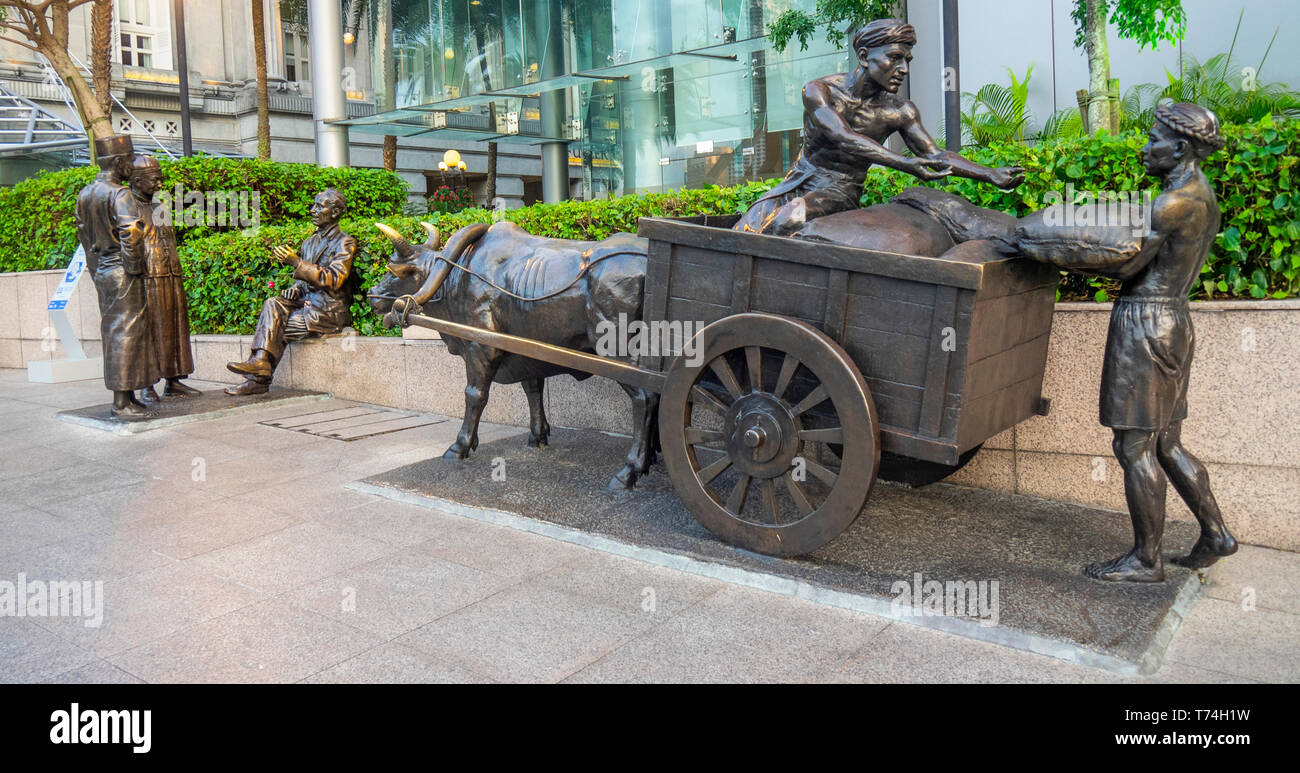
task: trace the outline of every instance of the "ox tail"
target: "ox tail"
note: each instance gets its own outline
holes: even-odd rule
[[[414,296],[417,303],[423,305],[436,294],[450,273],[452,265],[458,264],[465,251],[488,231],[490,225],[482,223],[475,223],[459,229],[448,239],[441,255],[442,263],[436,265],[424,284]]]

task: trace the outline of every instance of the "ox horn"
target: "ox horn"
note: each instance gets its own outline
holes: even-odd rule
[[[440,244],[440,237],[438,229],[430,223],[421,221],[420,225],[428,234],[428,238],[424,245],[428,250],[437,250]]]
[[[376,222],[375,224],[378,229],[392,241],[396,252],[399,256],[405,260],[410,260],[416,253],[416,249],[397,231],[391,227],[382,223]]]

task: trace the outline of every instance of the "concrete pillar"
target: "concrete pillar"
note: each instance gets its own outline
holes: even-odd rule
[[[555,203],[569,198],[568,152],[568,142],[542,143],[540,150],[542,165],[542,192],[544,203]],[[548,2],[548,22],[539,77],[543,80],[564,75],[561,3]],[[564,90],[557,89],[541,94],[539,101],[542,133],[547,137],[563,137],[565,115]]]
[[[315,128],[315,158],[319,166],[345,167],[350,165],[347,127],[325,122],[346,118],[343,78],[344,57],[342,24],[340,6],[337,0],[308,0],[308,33],[312,76],[313,116]]]

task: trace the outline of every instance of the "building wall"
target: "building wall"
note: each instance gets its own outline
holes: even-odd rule
[[[246,0],[206,0],[186,3],[185,21],[191,93],[191,130],[196,150],[226,155],[257,156],[256,80],[251,11]],[[155,37],[155,60],[153,68],[123,67],[115,54],[113,74],[114,95],[125,103],[131,115],[115,108],[114,129],[133,135],[137,148],[147,151],[157,146],[144,130],[147,124],[163,146],[175,153],[180,147],[179,107],[169,26],[167,34],[160,27]],[[276,0],[263,0],[265,11],[273,161],[315,163],[310,81],[286,83],[280,19]],[[44,83],[37,55],[17,44],[0,40],[0,86],[30,99],[74,125],[80,122],[57,88]],[[435,170],[446,149],[460,150],[472,175],[486,173],[486,144],[406,137],[399,142],[398,172],[410,185],[412,202],[422,201],[427,188],[424,170]],[[536,148],[525,145],[500,146],[498,192],[509,208],[523,205],[524,178],[539,178],[542,169]],[[349,100],[349,116],[373,113],[370,37],[362,27],[353,44],[344,46],[349,85],[360,99]],[[377,168],[382,166],[382,134],[351,133],[352,166]],[[88,5],[72,12],[69,25],[70,51],[88,65],[90,42]],[[4,179],[13,181],[29,175],[40,164],[65,165],[67,157],[46,159],[6,160]],[[155,21],[171,25],[169,0],[151,0]]]
[[[1087,54],[1074,46],[1073,0],[961,0],[959,7],[961,63],[960,89],[972,93],[986,83],[1010,84],[1007,67],[1021,77],[1032,64],[1034,69],[1029,91],[1029,107],[1036,129],[1056,110],[1077,106],[1075,91],[1088,88]],[[1258,67],[1276,30],[1281,30],[1258,76],[1261,81],[1288,83],[1300,89],[1300,57],[1295,56],[1288,35],[1300,26],[1300,5],[1290,0],[1257,0],[1249,3],[1218,0],[1181,0],[1189,21],[1182,45],[1142,50],[1132,41],[1119,39],[1115,26],[1107,27],[1112,76],[1120,80],[1121,93],[1137,83],[1166,83],[1166,71],[1179,74],[1181,56],[1203,61],[1231,49],[1239,15],[1244,10],[1234,52],[1240,66]],[[932,130],[937,132],[942,109],[942,44],[940,4],[935,0],[909,0],[909,20],[919,29],[911,80],[912,96]]]

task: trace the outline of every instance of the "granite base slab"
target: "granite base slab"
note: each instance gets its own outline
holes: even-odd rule
[[[210,390],[194,396],[174,398],[165,398],[150,406],[148,416],[137,419],[117,419],[111,416],[112,403],[61,411],[56,416],[64,421],[120,435],[130,435],[272,407],[280,407],[332,399],[332,394],[307,390],[272,387],[265,394],[246,396],[230,396],[219,390]]]
[[[466,462],[429,458],[348,485],[352,489],[479,519],[726,581],[847,608],[1122,673],[1151,673],[1158,669],[1172,635],[1200,593],[1200,575],[1167,562],[1172,555],[1185,553],[1196,539],[1196,527],[1178,521],[1166,524],[1166,582],[1155,585],[1113,584],[1088,579],[1080,572],[1087,563],[1121,554],[1132,545],[1128,514],[939,483],[919,490],[878,482],[860,517],[843,534],[814,553],[791,560],[763,556],[724,544],[698,524],[678,500],[660,464],[631,491],[610,492],[604,487],[626,452],[628,439],[592,431],[553,430],[549,449],[528,448],[523,435],[486,443]],[[960,584],[984,594],[985,608],[931,605],[932,582]]]

